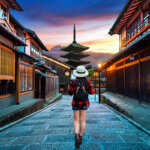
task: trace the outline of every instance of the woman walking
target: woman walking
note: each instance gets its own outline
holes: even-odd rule
[[[76,78],[75,80],[71,81],[69,88],[69,94],[72,95],[73,95],[72,106],[72,108],[74,116],[74,125],[75,139],[75,143],[76,147],[79,147],[82,142],[82,138],[86,125],[86,112],[90,104],[88,97],[88,94],[94,94],[94,91],[91,86],[91,82],[86,79],[86,78],[88,75],[89,74],[85,67],[82,65],[78,66],[77,67],[73,72],[73,74]],[[80,123],[80,133],[79,130],[79,121]]]

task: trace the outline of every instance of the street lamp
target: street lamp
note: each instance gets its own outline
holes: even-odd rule
[[[96,100],[96,78],[97,74],[96,73],[98,72],[94,72],[94,80],[95,82],[94,83],[95,87],[94,85],[95,91],[95,102]]]
[[[99,62],[98,67],[99,79],[99,103],[101,103],[101,83],[100,76],[101,68],[101,64]]]
[[[98,67],[99,70],[101,68],[101,64],[99,62]]]

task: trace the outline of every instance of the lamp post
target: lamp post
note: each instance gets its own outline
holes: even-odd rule
[[[101,64],[99,62],[98,66],[98,70],[99,78],[99,103],[101,103],[101,83],[100,76],[101,68]]]
[[[96,100],[96,72],[94,72],[94,83],[95,95],[95,102]]]

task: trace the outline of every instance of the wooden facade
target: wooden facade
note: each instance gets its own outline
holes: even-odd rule
[[[44,52],[42,56],[45,60],[47,65],[53,69],[56,70],[59,77],[59,92],[63,93],[64,94],[68,94],[68,86],[70,82],[71,67],[68,65],[50,56],[46,53]]]
[[[119,34],[120,38],[120,42],[121,48],[119,53],[118,53],[109,60],[103,64],[103,68],[107,68],[107,90],[112,92],[115,93],[136,99],[140,102],[144,101],[145,102],[150,103],[150,1],[148,0],[130,0],[126,5],[113,26],[110,31],[109,33],[112,34]],[[132,7],[134,6],[137,8],[132,10],[131,12]],[[129,12],[129,16],[127,15]],[[125,19],[127,16],[127,20]]]
[[[15,9],[21,11],[22,10],[18,3],[14,0],[10,0],[8,1],[4,0],[0,0],[0,109],[5,108],[14,104],[19,104],[27,100],[32,99],[36,96],[36,97],[41,98],[47,101],[58,92],[59,92],[58,87],[59,78],[56,72],[51,69],[47,67],[45,63],[41,65],[40,60],[42,56],[41,54],[42,50],[48,51],[47,49],[39,38],[34,31],[26,28],[17,21],[9,12],[10,9]],[[37,68],[41,74],[37,75],[35,72]],[[38,65],[35,64],[40,64]]]
[[[11,25],[10,18],[9,9],[13,8],[14,9],[21,11],[22,10],[21,8],[16,1],[6,1],[2,0],[4,1],[0,1],[0,100],[5,99],[7,99],[6,102],[15,104],[16,103],[20,103],[20,73],[19,75],[20,70],[19,65],[20,67],[20,57],[17,50],[17,46],[26,46],[26,43],[22,40],[20,38],[17,33],[17,30]],[[15,96],[15,100],[10,100],[11,98]]]

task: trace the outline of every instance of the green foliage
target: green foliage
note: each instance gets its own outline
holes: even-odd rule
[[[89,77],[93,76],[94,72],[95,71],[91,70],[89,72],[89,76],[87,77]]]
[[[86,68],[87,70],[92,69],[92,66],[91,65],[87,65]]]

